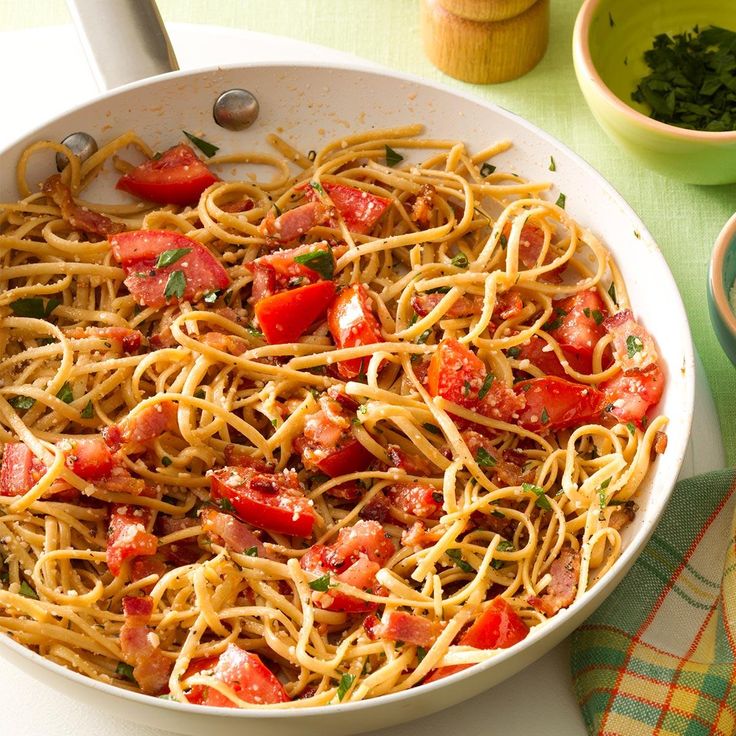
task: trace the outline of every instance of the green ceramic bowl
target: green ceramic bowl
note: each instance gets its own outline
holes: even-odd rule
[[[723,228],[716,240],[711,257],[708,281],[708,301],[711,320],[715,331],[721,345],[731,361],[736,365],[736,316],[729,300],[729,293],[736,282],[736,214],[734,214]]]
[[[643,164],[664,174],[690,183],[717,184],[736,182],[736,131],[718,133],[687,130],[656,121],[648,117],[647,108],[632,101],[631,94],[640,79],[650,71],[643,60],[643,52],[652,47],[654,37],[661,33],[673,34],[691,30],[695,26],[719,25],[736,31],[736,0],[586,0],[577,17],[573,38],[573,59],[579,85],[594,116],[605,132],[622,148],[638,158]]]

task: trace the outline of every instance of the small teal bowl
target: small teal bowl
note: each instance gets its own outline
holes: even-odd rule
[[[734,214],[726,224],[717,237],[711,256],[708,280],[708,301],[711,320],[719,342],[732,363],[736,364],[736,314],[729,298],[732,288],[736,293],[736,214]]]

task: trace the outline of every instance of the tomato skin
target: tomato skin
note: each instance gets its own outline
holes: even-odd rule
[[[543,338],[537,335],[532,335],[528,341],[518,346],[520,351],[519,356],[519,360],[526,359],[535,366],[547,376],[554,376],[567,379],[568,377],[558,358],[552,350],[544,350],[548,345],[547,341]]]
[[[405,513],[424,519],[436,519],[441,515],[443,501],[442,494],[433,485],[418,483],[400,483],[392,486],[387,495],[390,503]]]
[[[431,396],[438,396],[469,409],[475,408],[478,404],[478,394],[482,387],[487,371],[484,362],[467,348],[455,339],[444,339],[438,345],[431,358],[427,376],[427,387]]]
[[[156,536],[147,532],[145,528],[150,518],[150,512],[146,509],[123,504],[115,504],[111,514],[107,537],[107,566],[115,576],[119,575],[123,564],[127,559],[155,554],[157,550],[158,540]]]
[[[202,657],[191,660],[187,669],[181,679],[185,680],[203,671],[214,670],[219,660],[219,654],[218,656]],[[194,685],[185,695],[186,699],[191,703],[200,705],[205,704],[208,688],[203,685]]]
[[[278,293],[260,300],[255,304],[255,314],[268,343],[275,344],[296,342],[318,318],[325,314],[335,295],[335,285],[333,281],[319,281],[315,283]]]
[[[381,327],[370,305],[367,289],[361,284],[354,284],[344,289],[337,296],[328,310],[328,324],[330,332],[338,348],[346,348],[374,344],[382,341]],[[367,367],[369,356],[368,357],[342,361],[338,365],[338,371],[343,378],[350,379],[356,377]]]
[[[106,444],[102,438],[94,438],[91,439],[66,440],[69,446],[68,452],[64,447],[66,455],[66,465],[77,475],[86,480],[96,480],[108,475],[115,465],[115,461]]]
[[[226,499],[232,506],[235,514],[242,520],[258,528],[278,533],[307,538],[311,536],[315,519],[315,515],[309,502],[301,491],[297,480],[284,474],[274,474],[260,473],[251,468],[228,466],[210,474],[212,499],[216,501]]]
[[[604,406],[604,394],[594,387],[569,381],[555,377],[545,377],[520,382],[514,386],[517,393],[524,396],[527,405],[519,412],[518,425],[533,432],[557,430],[600,421],[600,414]],[[543,418],[546,410],[546,422]]]
[[[592,357],[596,343],[607,333],[603,321],[609,315],[597,290],[591,289],[573,295],[564,299],[553,302],[556,311],[553,320],[559,320],[559,326],[550,330],[550,334],[558,341],[571,366],[580,373],[590,374],[592,370]]]
[[[109,237],[113,256],[128,274],[124,283],[139,304],[156,308],[162,307],[171,301],[193,300],[208,291],[225,289],[230,283],[230,277],[217,259],[200,243],[184,235],[170,231],[158,230],[140,230],[116,234]],[[185,286],[181,297],[166,297],[165,292],[169,277],[176,271],[184,274]],[[188,253],[170,265],[162,268],[155,267],[158,257],[164,252],[178,249],[189,249]]]
[[[665,376],[656,363],[641,371],[633,370],[622,373],[600,385],[600,389],[604,392],[606,405],[611,407],[610,412],[621,422],[632,422],[641,427],[644,418],[649,408],[656,405],[661,398],[665,383]]]
[[[358,188],[336,183],[323,182],[321,186],[332,201],[350,231],[359,234],[365,234],[371,231],[391,203],[390,199],[374,195]],[[308,183],[304,188],[306,199],[315,200],[319,195]]]
[[[286,702],[290,700],[283,687],[276,677],[263,663],[258,655],[244,650],[231,643],[219,657],[214,668],[213,677],[230,686],[240,699],[253,704],[269,704]],[[229,707],[237,707],[233,702],[213,688],[209,687],[203,699],[203,704],[210,706]]]
[[[196,155],[189,145],[180,144],[165,151],[159,158],[147,161],[122,176],[116,184],[116,188],[127,192],[139,198],[161,204],[192,205],[197,203],[202,192],[212,184],[219,180]]]
[[[469,646],[479,649],[503,649],[508,648],[524,639],[530,631],[523,621],[509,604],[499,596],[494,599],[490,605],[466,631],[460,638],[459,645]],[[439,668],[433,672],[425,679],[424,683],[432,682],[468,668],[473,665],[455,665]]]
[[[332,478],[342,475],[361,471],[366,469],[375,458],[357,439],[353,439],[341,448],[337,449],[326,457],[316,463],[317,468],[324,473]]]

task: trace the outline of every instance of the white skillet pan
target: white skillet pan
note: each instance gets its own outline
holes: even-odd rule
[[[0,653],[48,685],[121,718],[185,734],[269,736],[335,736],[382,728],[426,715],[480,694],[534,662],[572,632],[605,598],[625,574],[648,539],[669,498],[683,458],[690,431],[694,392],[693,350],[684,307],[667,264],[641,221],[616,191],[585,162],[553,138],[517,116],[484,101],[394,72],[373,72],[341,65],[245,65],[188,72],[170,72],[176,65],[152,0],[75,0],[70,4],[82,26],[102,87],[121,86],[35,130],[0,154],[0,201],[15,200],[14,167],[22,150],[37,139],[61,140],[74,131],[85,131],[101,142],[133,128],[157,151],[179,142],[183,128],[218,144],[224,152],[265,147],[265,135],[275,131],[306,152],[339,135],[371,128],[422,122],[431,137],[463,139],[476,150],[498,139],[512,138],[515,146],[495,162],[530,179],[553,181],[552,200],[564,191],[570,213],[606,243],[623,273],[635,312],[655,337],[666,367],[668,384],[660,409],[670,418],[668,451],[656,461],[638,497],[640,509],[634,522],[625,530],[623,554],[601,583],[548,623],[534,629],[524,641],[487,662],[431,685],[359,703],[283,711],[242,711],[181,704],[132,693],[89,679],[43,659],[5,636],[0,636]],[[256,96],[261,112],[249,129],[233,133],[217,125],[212,116],[213,101],[225,90],[244,87]],[[40,182],[54,170],[52,160],[38,161],[32,166],[31,179]],[[102,201],[110,199],[110,181],[94,183]],[[550,156],[554,156],[557,172],[548,171]],[[231,171],[221,170],[222,178],[231,178]]]

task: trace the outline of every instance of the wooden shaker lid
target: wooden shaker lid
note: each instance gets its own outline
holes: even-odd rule
[[[486,84],[503,82],[519,77],[531,70],[543,57],[548,44],[550,0],[429,0],[421,0],[421,25],[424,49],[431,62],[446,74],[466,82]]]

